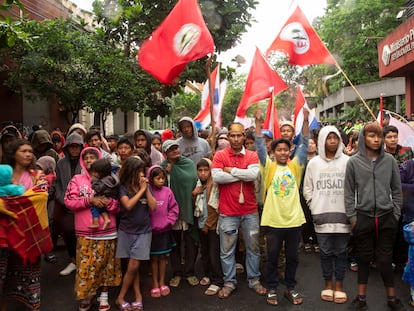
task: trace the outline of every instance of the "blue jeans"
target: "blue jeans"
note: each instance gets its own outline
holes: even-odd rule
[[[327,281],[333,280],[334,275],[336,281],[343,281],[344,279],[347,266],[347,248],[350,234],[346,233],[327,233],[325,234],[317,233],[317,236],[320,249],[320,255],[323,278]]]
[[[296,283],[296,272],[298,264],[298,247],[302,232],[302,227],[283,228],[264,227],[266,239],[267,255],[266,271],[267,275],[267,284],[269,290],[275,290],[279,284],[278,267],[279,257],[284,241],[285,243],[285,254],[286,258],[285,275],[285,284],[288,290],[294,290]]]
[[[230,216],[220,215],[219,220],[220,250],[220,258],[225,282],[236,283],[235,251],[238,235],[238,228],[241,227],[246,250],[246,265],[247,276],[249,280],[254,279],[258,279],[260,276],[260,259],[259,236],[259,220],[258,213],[241,216]]]

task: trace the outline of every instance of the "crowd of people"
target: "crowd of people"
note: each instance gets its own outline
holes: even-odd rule
[[[326,282],[319,295],[322,300],[338,304],[348,303],[348,295],[343,286],[347,268],[357,272],[356,293],[349,306],[354,310],[367,310],[367,287],[370,267],[375,266],[380,271],[386,293],[386,300],[390,310],[405,310],[404,306],[395,293],[393,269],[397,266],[404,268],[403,278],[411,285],[410,307],[414,307],[414,200],[414,156],[411,148],[399,145],[397,127],[370,122],[354,126],[350,120],[343,128],[327,125],[318,130],[309,130],[308,113],[305,109],[301,133],[296,137],[293,122],[282,122],[280,128],[281,137],[273,137],[273,133],[263,128],[262,111],[256,109],[254,129],[245,129],[242,124],[235,122],[212,133],[198,131],[195,122],[189,117],[180,118],[175,132],[169,129],[153,134],[142,128],[131,134],[104,136],[98,126],[87,129],[80,123],[73,124],[65,133],[57,129],[49,132],[39,127],[25,138],[13,124],[7,124],[0,130],[1,158],[0,173],[11,175],[4,186],[0,186],[0,201],[10,197],[22,197],[35,188],[46,193],[42,205],[47,212],[50,247],[46,245],[34,259],[27,262],[13,245],[0,242],[0,271],[1,309],[6,310],[9,299],[16,299],[25,304],[29,310],[40,310],[40,260],[55,263],[57,259],[53,249],[61,236],[67,251],[67,266],[59,272],[62,277],[75,273],[75,295],[81,311],[90,311],[94,297],[98,297],[100,311],[110,310],[108,287],[119,287],[115,302],[121,311],[143,311],[143,298],[140,281],[140,265],[149,260],[152,280],[150,295],[154,299],[169,295],[172,287],[178,287],[183,280],[193,286],[200,284],[206,287],[205,294],[225,299],[237,288],[237,271],[245,270],[249,287],[270,305],[279,305],[279,285],[284,285],[283,296],[294,305],[302,304],[305,298],[296,287],[296,273],[298,266],[298,251],[302,246],[305,253],[319,253],[321,265],[321,277]],[[1,218],[13,222],[13,215],[0,208]],[[201,259],[202,275],[196,276],[195,265]],[[126,301],[128,291],[133,293],[134,301]]]

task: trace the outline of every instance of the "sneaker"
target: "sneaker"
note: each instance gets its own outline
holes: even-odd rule
[[[363,311],[368,309],[368,308],[367,304],[365,300],[361,300],[357,298],[355,298],[352,302],[349,308],[349,310],[358,311]]]
[[[70,275],[72,272],[76,271],[76,266],[73,262],[69,263],[66,267],[66,268],[59,272],[59,275],[64,276]]]
[[[396,298],[392,301],[388,300],[387,304],[390,310],[395,311],[397,311],[406,310],[406,309],[402,303],[400,299]]]

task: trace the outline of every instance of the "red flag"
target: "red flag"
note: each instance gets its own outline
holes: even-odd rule
[[[275,95],[288,88],[288,86],[271,67],[267,62],[260,51],[256,47],[256,50],[251,68],[247,77],[245,89],[237,110],[236,116],[243,119],[246,115],[247,109],[253,104],[259,101],[270,97],[272,93],[272,88]]]
[[[273,93],[270,97],[265,120],[264,119],[263,129],[267,129],[271,131],[273,134],[273,139],[276,139],[281,137],[280,129],[278,119],[276,108],[274,104],[273,97]]]
[[[318,35],[301,10],[298,5],[297,8],[287,21],[267,51],[266,55],[268,56],[275,51],[280,51],[288,55],[289,59],[289,64],[302,66],[316,64],[335,64],[336,62],[328,50],[322,42]]]
[[[161,24],[143,44],[140,48],[137,55],[138,62],[141,67],[161,82],[165,84],[173,84],[184,69],[187,63],[198,59],[210,53],[214,52],[214,41],[205,23],[200,9],[197,0],[179,0],[175,7]]]

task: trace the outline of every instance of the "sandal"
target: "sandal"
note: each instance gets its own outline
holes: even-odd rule
[[[269,305],[273,305],[274,306],[278,305],[278,298],[277,294],[275,290],[269,290],[266,295],[266,301]]]
[[[229,297],[236,288],[232,286],[234,285],[230,283],[226,283],[222,289],[218,291],[218,297],[222,299],[227,298]]]
[[[46,262],[54,264],[55,263],[57,263],[57,258],[55,254],[49,253],[45,255],[44,258]]]
[[[349,269],[354,272],[357,272],[358,270],[358,263],[354,261],[351,261],[349,265]]]
[[[152,298],[157,298],[161,297],[161,292],[160,288],[153,288],[152,290],[151,288],[150,294]]]
[[[166,296],[170,294],[170,288],[168,286],[164,285],[160,287],[160,291],[162,296]]]
[[[306,245],[305,243],[304,249],[305,253],[312,253],[312,247],[311,245],[307,243]]]
[[[89,311],[91,309],[92,305],[91,300],[89,299],[82,299],[78,308],[79,311]]]
[[[237,274],[241,274],[244,273],[245,270],[242,264],[238,263],[236,263],[236,272]]]
[[[220,287],[216,285],[213,284],[212,283],[204,293],[205,295],[212,296],[217,294],[220,289]]]
[[[330,302],[334,301],[334,291],[331,289],[325,289],[321,291],[321,299],[324,301]]]
[[[267,290],[262,285],[259,280],[256,280],[249,282],[249,288],[253,289],[256,293],[262,296],[266,295]]]
[[[136,301],[131,303],[131,309],[129,310],[134,311],[143,311],[143,305],[141,301]]]
[[[195,286],[199,284],[199,279],[198,281],[197,277],[193,276],[190,276],[186,278],[187,281],[189,285],[194,286]]]
[[[345,292],[341,291],[334,291],[333,300],[335,303],[339,304],[343,304],[347,302],[347,294]]]
[[[130,303],[129,303],[125,301],[121,303],[118,303],[116,302],[117,305],[119,310],[122,311],[130,311],[132,310],[131,307]]]
[[[302,304],[303,300],[301,296],[297,291],[293,290],[289,290],[285,292],[284,295],[293,305],[298,305]]]
[[[178,287],[181,281],[181,276],[175,276],[170,280],[169,285],[169,286],[174,287]]]
[[[209,277],[203,277],[200,281],[200,285],[205,286],[209,285],[210,283],[210,281]]]

